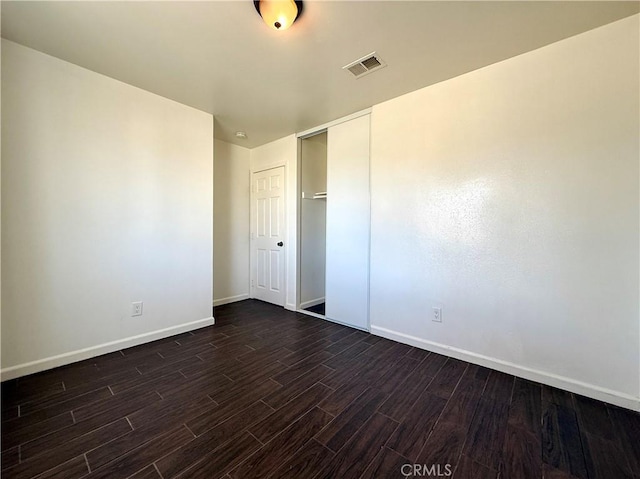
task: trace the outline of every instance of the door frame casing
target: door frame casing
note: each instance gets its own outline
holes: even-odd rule
[[[287,250],[288,226],[287,203],[289,199],[287,195],[287,167],[286,162],[282,161],[260,167],[255,169],[251,168],[249,173],[250,191],[250,209],[249,214],[250,228],[249,232],[250,236],[249,240],[249,297],[255,300],[255,289],[257,260],[254,245],[256,233],[255,214],[255,199],[256,193],[254,189],[253,178],[254,174],[278,168],[283,167],[283,197],[284,219],[283,229],[285,240],[283,259],[284,257],[283,265],[284,271],[283,278],[284,302],[283,307],[286,307],[287,295],[287,285],[288,257]]]

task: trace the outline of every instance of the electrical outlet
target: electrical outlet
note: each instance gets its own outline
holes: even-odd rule
[[[139,301],[141,302],[133,302],[131,308],[131,316],[141,316],[143,313],[143,302]]]
[[[437,322],[442,322],[442,308],[436,307],[435,308],[434,306],[433,311],[432,321]]]

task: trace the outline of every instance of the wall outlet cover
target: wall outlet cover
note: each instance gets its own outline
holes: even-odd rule
[[[133,302],[131,306],[131,315],[132,317],[137,316],[141,316],[143,312],[143,302],[139,301],[141,302]]]

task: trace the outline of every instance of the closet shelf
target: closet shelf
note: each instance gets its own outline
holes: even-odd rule
[[[313,200],[320,199],[326,199],[327,197],[327,193],[326,191],[324,192],[309,193],[303,192],[302,194],[302,198],[305,199],[315,199]]]

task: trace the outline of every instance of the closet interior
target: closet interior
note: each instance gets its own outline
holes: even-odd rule
[[[300,146],[300,187],[301,193],[300,220],[300,309],[324,316],[325,312],[326,252],[327,177],[327,133],[325,131],[303,139]]]

